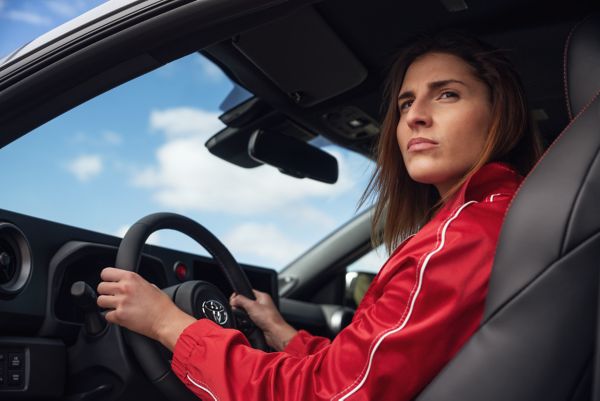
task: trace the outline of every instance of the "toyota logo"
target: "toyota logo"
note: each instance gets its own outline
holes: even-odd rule
[[[206,317],[212,320],[222,326],[226,323],[228,319],[228,315],[226,310],[224,306],[219,302],[215,300],[209,300],[203,302],[201,307],[203,312]]]

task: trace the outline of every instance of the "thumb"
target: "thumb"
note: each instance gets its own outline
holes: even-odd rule
[[[251,304],[255,301],[253,301],[246,297],[240,294],[234,293],[230,299],[230,305],[233,307],[242,307],[240,308],[246,309],[251,306]]]

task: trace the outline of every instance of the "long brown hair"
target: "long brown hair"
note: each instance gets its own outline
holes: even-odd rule
[[[377,147],[377,165],[369,184],[362,198],[361,203],[377,193],[372,230],[373,244],[385,243],[388,253],[392,251],[404,237],[414,233],[432,216],[436,209],[455,193],[468,177],[488,162],[501,161],[509,163],[522,175],[526,175],[542,152],[541,141],[532,123],[522,84],[513,66],[502,52],[470,36],[455,32],[446,32],[431,36],[423,37],[401,52],[390,71],[385,90],[385,102],[387,106]],[[397,97],[407,69],[416,59],[428,53],[443,53],[457,56],[471,66],[475,76],[487,85],[490,94],[492,119],[489,132],[482,152],[478,160],[458,183],[441,199],[434,185],[419,183],[411,179],[405,167],[396,138],[396,131],[400,116],[397,104]],[[383,222],[383,232],[379,229]]]

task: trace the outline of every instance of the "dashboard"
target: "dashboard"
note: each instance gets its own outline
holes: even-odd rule
[[[63,394],[68,365],[72,363],[67,349],[78,343],[83,321],[83,313],[72,300],[70,290],[73,283],[83,281],[95,289],[100,281],[100,272],[104,267],[114,265],[120,238],[48,221],[0,209],[0,399],[5,399],[5,395],[10,394],[10,399],[28,399],[38,397],[59,397]],[[215,284],[227,297],[233,290],[217,263],[211,258],[151,245],[145,245],[139,267],[139,274],[162,289],[189,280],[203,280]],[[274,270],[242,264],[242,268],[246,274],[253,288],[269,293],[278,304],[278,287],[277,274]],[[176,274],[177,266],[184,266],[184,275]]]

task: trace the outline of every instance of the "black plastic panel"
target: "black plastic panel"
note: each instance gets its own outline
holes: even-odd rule
[[[33,399],[38,397],[51,398],[57,398],[63,395],[67,365],[66,360],[66,349],[63,343],[59,340],[19,337],[0,337],[0,399],[7,400]]]
[[[53,291],[54,313],[59,320],[74,323],[83,323],[83,313],[75,304],[71,298],[70,291],[71,285],[78,281],[84,281],[95,289],[100,281],[100,272],[104,267],[113,266],[115,262],[117,247],[76,241],[72,241],[64,245],[58,252],[51,262],[50,269],[53,280]],[[140,264],[140,275],[160,288],[167,287],[166,269],[159,259],[143,255]]]

